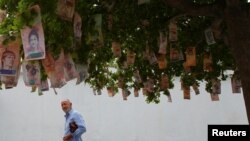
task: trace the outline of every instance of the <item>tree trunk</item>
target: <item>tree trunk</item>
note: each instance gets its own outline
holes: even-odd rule
[[[225,13],[225,18],[228,30],[228,42],[232,53],[238,67],[241,80],[242,84],[244,100],[245,101],[246,111],[248,119],[248,125],[250,122],[250,21],[248,15],[241,9],[237,7],[231,7],[227,9]]]

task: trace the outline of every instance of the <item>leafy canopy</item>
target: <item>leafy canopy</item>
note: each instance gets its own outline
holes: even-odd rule
[[[74,62],[82,64],[89,63],[89,77],[84,81],[91,85],[94,89],[99,90],[108,87],[113,87],[117,93],[118,89],[118,80],[121,76],[124,80],[123,89],[138,88],[144,88],[143,82],[150,78],[154,80],[154,91],[147,93],[147,102],[159,102],[160,94],[169,95],[169,90],[160,90],[160,79],[163,74],[167,74],[169,78],[170,89],[174,87],[172,82],[176,76],[180,76],[185,85],[190,86],[203,80],[207,81],[207,90],[211,92],[211,79],[220,77],[219,79],[225,80],[224,71],[228,69],[236,69],[235,64],[224,41],[220,36],[216,38],[216,43],[212,45],[208,45],[205,39],[204,30],[210,27],[215,19],[211,17],[186,15],[183,11],[167,6],[163,0],[152,0],[148,3],[138,5],[137,0],[76,0],[76,5],[75,10],[81,15],[82,21],[82,38],[81,42],[77,42],[73,34],[73,23],[62,19],[56,14],[57,0],[0,0],[0,8],[7,11],[7,17],[0,25],[0,34],[5,35],[7,38],[4,43],[6,44],[14,38],[20,36],[20,29],[25,25],[32,25],[32,20],[36,14],[28,10],[30,6],[37,4],[41,7],[41,11],[43,28],[45,33],[45,38],[46,50],[50,52],[56,57],[59,55],[61,48],[72,55]],[[147,48],[158,56],[159,44],[159,32],[169,33],[169,22],[175,21],[178,28],[178,41],[172,42],[168,41],[167,53],[164,55],[167,60],[167,67],[159,70],[158,63],[152,64],[144,57],[144,53]],[[92,17],[97,14],[102,14],[102,24],[103,46],[99,47],[89,43],[89,34],[92,34],[93,30],[95,24]],[[183,64],[185,61],[185,54],[186,48],[192,46],[196,48],[196,55],[197,65],[190,68],[190,72],[184,69]],[[177,61],[170,61],[170,46],[174,46],[179,49],[184,53],[184,59]],[[213,71],[203,71],[203,56],[208,52],[212,54],[212,65]],[[114,57],[111,46],[113,41],[121,43],[122,52],[120,57]],[[132,51],[137,55],[134,64],[124,67],[128,50]],[[132,73],[138,69],[143,83],[136,83]],[[215,0],[208,1],[206,0],[193,0],[198,6],[204,4],[213,4]],[[219,29],[222,33],[227,31],[222,22]],[[112,19],[112,27],[111,29],[108,20],[111,15]],[[43,71],[43,78],[46,78],[46,73]]]

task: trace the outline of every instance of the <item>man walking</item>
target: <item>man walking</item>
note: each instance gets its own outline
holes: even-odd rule
[[[61,101],[61,105],[62,109],[66,114],[65,115],[66,120],[65,125],[65,130],[64,134],[63,141],[82,141],[82,137],[81,139],[82,134],[86,132],[86,129],[85,122],[81,114],[78,112],[72,109],[72,104],[70,100],[68,99]]]

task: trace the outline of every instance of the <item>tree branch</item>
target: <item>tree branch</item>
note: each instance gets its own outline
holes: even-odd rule
[[[196,4],[191,0],[163,0],[166,4],[168,6],[176,8],[180,10],[186,14],[188,15],[195,16],[203,16],[220,17],[222,15],[223,11],[223,4],[222,6],[221,1],[211,4],[207,4],[201,5]]]

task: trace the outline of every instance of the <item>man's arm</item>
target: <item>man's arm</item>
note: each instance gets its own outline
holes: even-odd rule
[[[71,134],[74,136],[79,136],[86,132],[86,127],[85,122],[83,118],[79,113],[75,113],[74,118],[74,120],[78,127],[75,131],[75,132]]]

